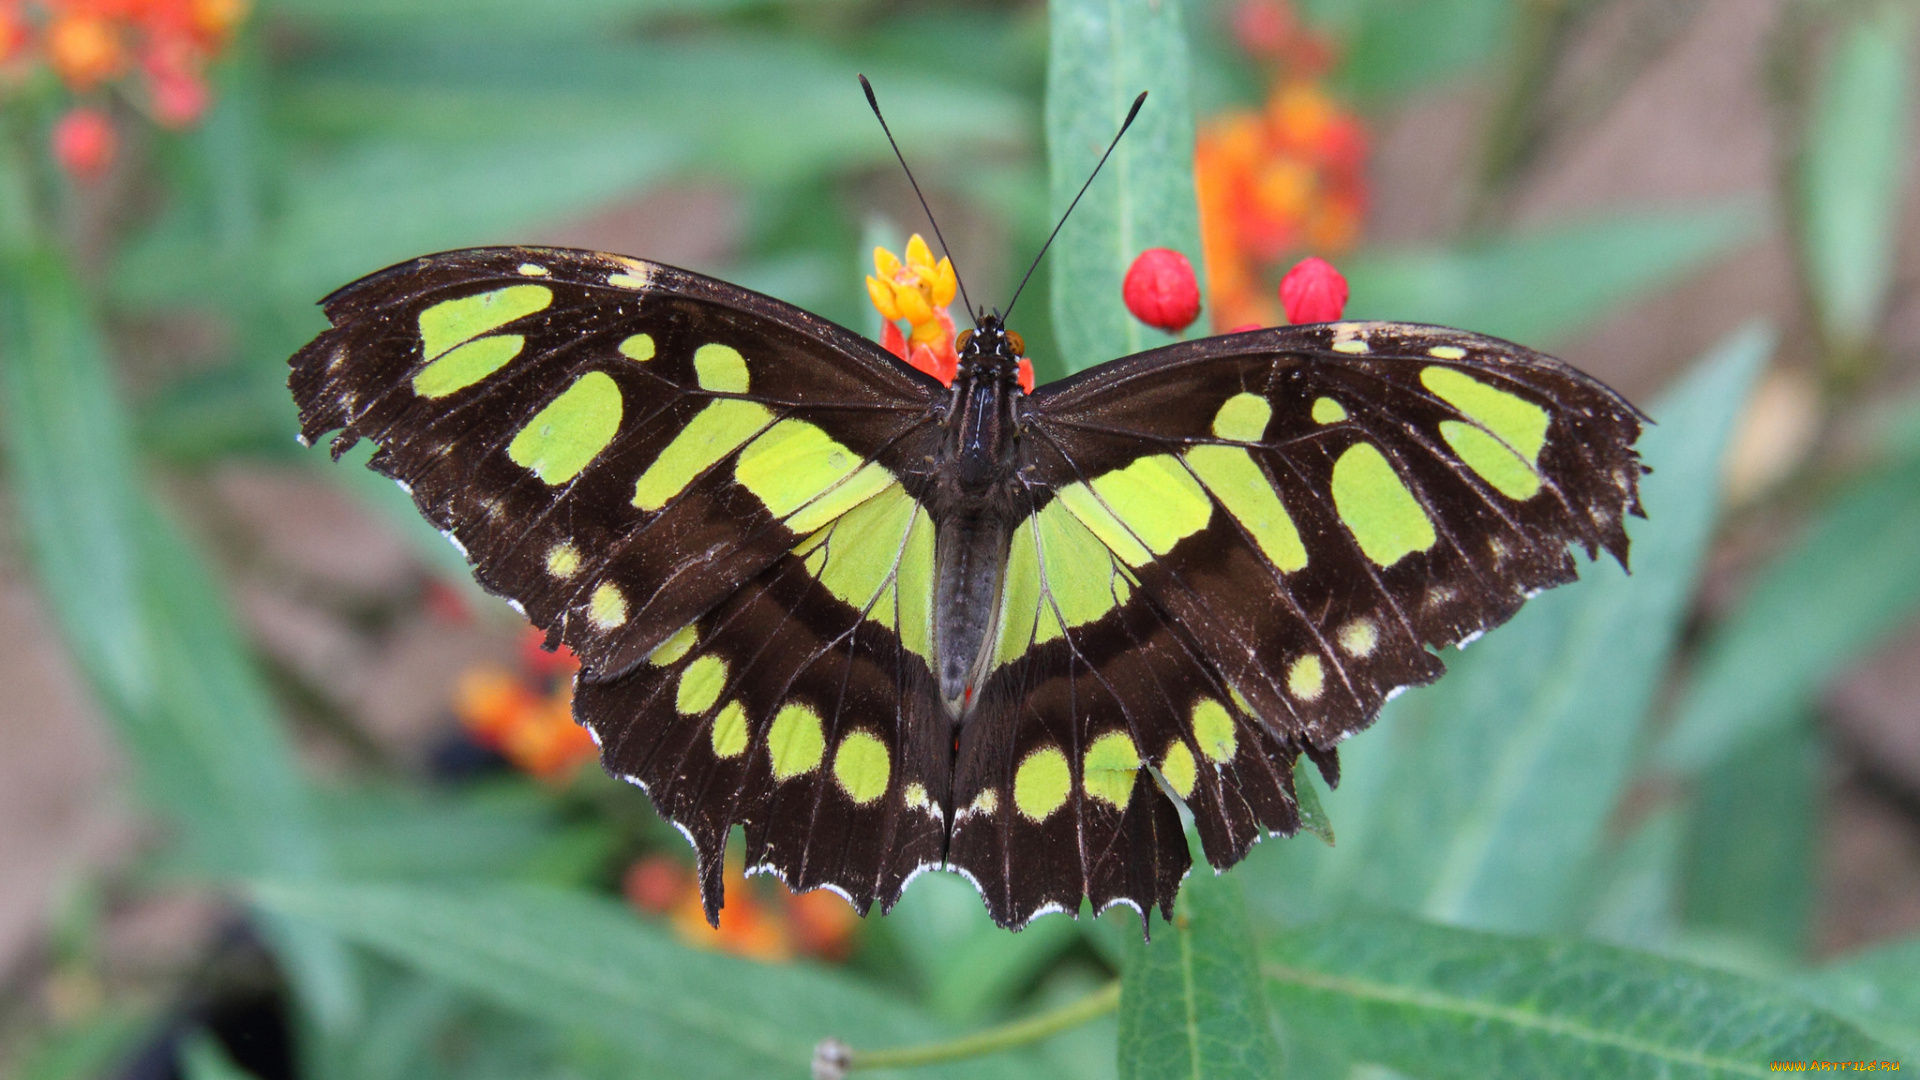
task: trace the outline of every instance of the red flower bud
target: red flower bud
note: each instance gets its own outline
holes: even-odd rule
[[[111,120],[104,112],[93,108],[79,107],[71,110],[56,123],[52,132],[52,152],[58,164],[71,176],[82,181],[90,181],[99,177],[113,161],[117,147],[117,135]]]
[[[1317,257],[1308,257],[1297,264],[1284,276],[1279,285],[1279,295],[1289,323],[1298,324],[1336,321],[1340,319],[1349,295],[1348,283],[1342,274],[1329,263]]]
[[[1197,318],[1201,303],[1196,276],[1188,259],[1178,251],[1162,248],[1144,250],[1132,264],[1123,281],[1123,299],[1130,313],[1143,322],[1171,333],[1183,330]]]

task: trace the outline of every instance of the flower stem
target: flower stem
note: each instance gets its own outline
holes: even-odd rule
[[[852,1052],[848,1066],[849,1070],[913,1067],[981,1056],[1031,1044],[1114,1011],[1119,1003],[1121,990],[1120,980],[1116,979],[1099,990],[1057,1009],[952,1040],[891,1049]]]

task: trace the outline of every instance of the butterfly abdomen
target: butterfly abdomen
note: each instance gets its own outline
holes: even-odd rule
[[[940,422],[945,431],[930,511],[936,525],[936,588],[934,602],[934,634],[938,687],[949,716],[957,721],[967,714],[989,667],[1012,528],[1016,518],[1019,445],[1016,409],[1019,395],[1012,360],[986,351],[998,335],[983,331],[972,335],[964,348],[949,410]]]

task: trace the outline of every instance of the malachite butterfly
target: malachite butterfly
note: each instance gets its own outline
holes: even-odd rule
[[[581,657],[574,714],[596,737],[606,770],[639,785],[695,846],[708,917],[718,918],[724,844],[741,825],[749,863],[798,889],[833,888],[862,910],[891,907],[915,873],[945,867],[974,881],[995,921],[1016,928],[1044,912],[1124,904],[1168,912],[1190,859],[1176,802],[1189,808],[1208,863],[1229,868],[1261,837],[1299,829],[1293,766],[1303,754],[1335,783],[1338,742],[1369,724],[1389,695],[1441,675],[1438,647],[1465,642],[1508,618],[1535,592],[1576,578],[1570,545],[1627,558],[1626,515],[1638,513],[1640,415],[1619,395],[1561,362],[1511,343],[1447,328],[1352,321],[1248,331],[1141,352],[1025,394],[1016,381],[1017,338],[988,316],[966,340],[950,387],[848,330],[774,299],[684,270],[604,253],[503,246],[430,255],[363,278],[323,302],[332,325],[290,361],[306,441],[336,430],[335,457],[364,437],[379,445],[370,465],[398,482],[471,561],[476,578]]]

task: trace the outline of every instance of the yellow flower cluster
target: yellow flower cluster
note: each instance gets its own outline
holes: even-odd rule
[[[904,319],[914,326],[912,340],[931,345],[937,324],[935,309],[950,306],[956,294],[957,279],[949,258],[942,258],[936,264],[924,239],[917,232],[908,240],[905,263],[888,250],[877,247],[874,252],[876,275],[869,275],[866,280],[870,296],[876,308],[889,320]]]
[[[926,242],[918,233],[909,238],[904,262],[885,248],[874,248],[875,275],[866,276],[870,299],[885,321],[882,342],[890,351],[921,370],[951,384],[957,363],[954,323],[947,309],[956,296],[957,278],[949,259],[943,257],[936,263]],[[908,335],[902,337],[896,324],[903,319],[911,326]]]

